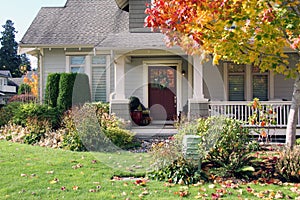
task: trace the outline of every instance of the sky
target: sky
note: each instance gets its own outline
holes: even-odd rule
[[[19,32],[16,35],[16,41],[19,42],[34,19],[41,7],[55,7],[59,6],[60,7],[64,6],[67,0],[0,0],[0,18],[1,32],[4,31],[2,27],[9,18],[14,24],[15,29]]]
[[[41,7],[60,7],[64,6],[67,0],[0,0],[0,29],[1,33],[4,29],[2,27],[6,22],[9,18],[14,24],[15,31],[19,32],[15,34],[16,38],[15,37],[16,43],[20,41],[34,19]],[[36,68],[36,60],[30,56],[30,60],[32,61],[32,66]]]

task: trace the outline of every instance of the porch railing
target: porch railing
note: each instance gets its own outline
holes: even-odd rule
[[[226,116],[247,122],[249,118],[253,113],[254,112],[253,108],[248,104],[251,102],[244,101],[240,102],[232,101],[212,101],[214,102],[210,102],[210,115],[213,116],[218,115],[222,115]],[[290,101],[265,101],[261,102],[263,109],[272,108],[275,114],[276,123],[276,127],[283,128],[287,127],[288,116],[291,105]],[[300,128],[300,112],[298,112],[298,120],[297,127]]]

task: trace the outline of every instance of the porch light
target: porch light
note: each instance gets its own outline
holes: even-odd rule
[[[182,76],[185,76],[186,72],[185,70],[182,70],[181,74],[182,72]]]

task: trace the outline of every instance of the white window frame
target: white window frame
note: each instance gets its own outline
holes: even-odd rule
[[[105,67],[106,75],[105,73],[106,79],[106,102],[109,102],[110,88],[110,55],[102,54],[95,54],[97,55],[90,56],[91,70],[90,69],[91,76],[90,74],[91,87],[91,91],[92,89],[93,90],[92,86],[93,76],[92,72],[93,72],[92,68],[95,67]],[[106,60],[106,63],[100,64],[93,64],[93,57],[97,57],[98,56],[105,56]],[[92,95],[93,95],[93,91],[92,90]]]
[[[75,73],[77,72],[73,72],[72,69],[73,68],[79,68],[79,71],[76,73],[85,73],[86,68],[85,64],[86,66],[87,61],[86,56],[82,55],[72,55],[74,56],[69,56],[69,72],[71,72]],[[72,64],[72,57],[82,57],[84,58],[84,62],[81,64]]]
[[[273,73],[269,72],[260,73],[258,72],[252,73],[251,65],[247,65],[245,66],[244,79],[244,99],[247,101],[252,101],[253,99],[253,87],[252,85],[253,75],[267,75],[268,83],[268,100],[274,98],[274,89],[274,77]],[[229,101],[229,72],[228,67],[229,67],[227,62],[225,62],[224,64],[223,62],[224,72],[224,79],[225,89],[226,93],[225,98],[226,101]]]

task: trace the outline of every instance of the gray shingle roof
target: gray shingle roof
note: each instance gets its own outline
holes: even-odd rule
[[[8,70],[0,70],[0,75],[3,75],[1,76],[11,78],[12,76],[10,71]]]
[[[25,45],[96,45],[106,37],[110,33],[116,33],[128,30],[128,13],[119,9],[115,2],[111,0],[68,0],[65,7],[46,7],[41,9],[29,28],[20,42],[20,46]]]
[[[104,47],[113,48],[142,48],[166,48],[166,46],[164,40],[164,35],[160,33],[131,33],[127,31],[115,34],[111,34],[107,36],[104,40],[97,45],[98,48],[106,48]]]
[[[118,8],[116,2],[112,0],[67,0],[65,7],[49,7],[41,9],[22,39],[20,45],[21,47],[30,46],[51,46],[86,45],[104,49],[112,49],[117,48],[124,49],[133,48],[137,49],[148,48],[166,48],[163,34],[159,33],[142,32],[134,33],[129,31],[129,13]]]

